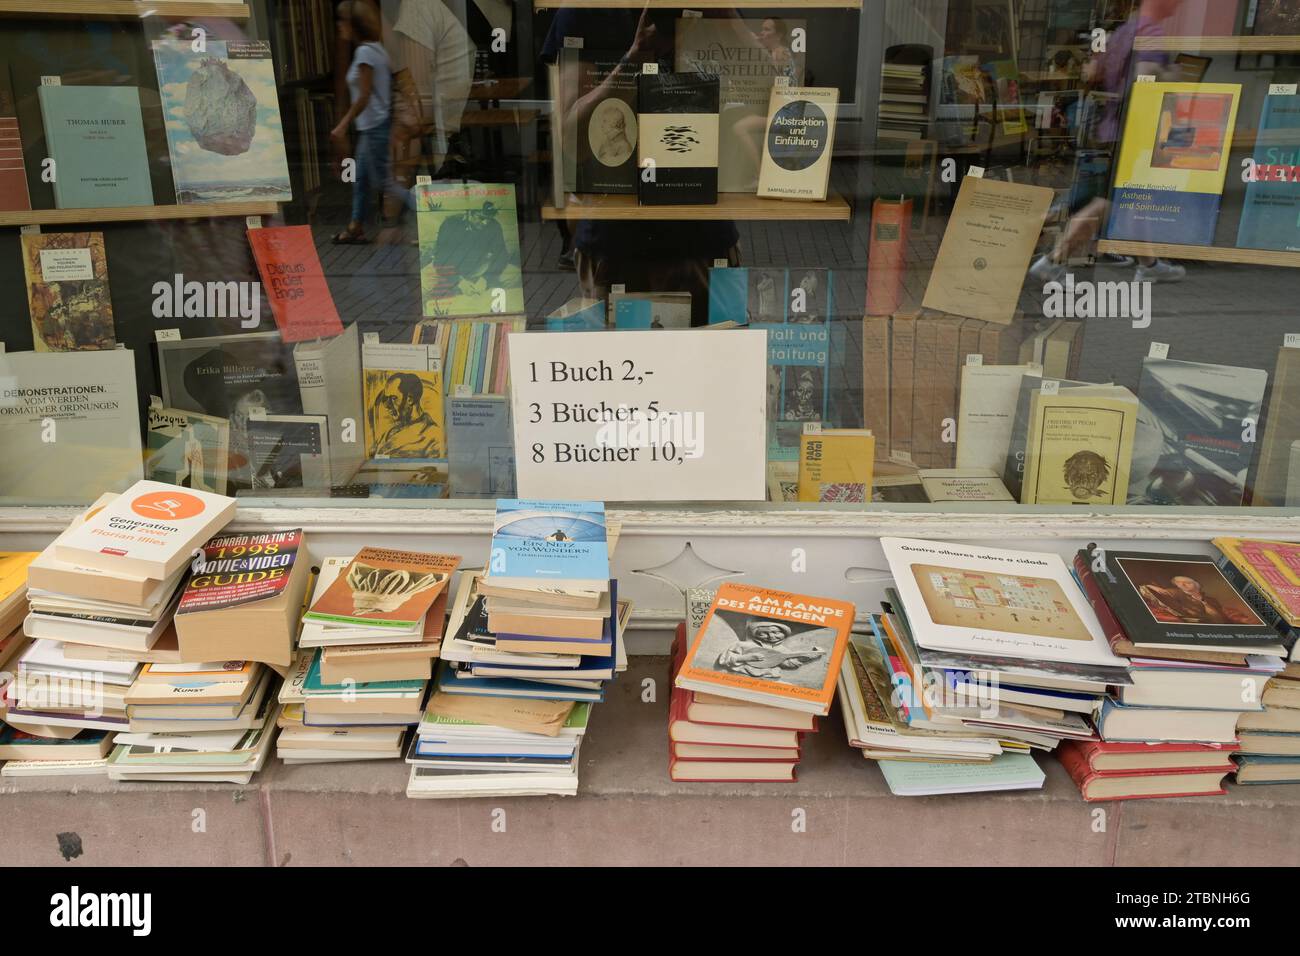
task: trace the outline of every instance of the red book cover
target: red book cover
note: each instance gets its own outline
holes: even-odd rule
[[[8,71],[0,66],[0,211],[25,211],[31,209],[19,127],[16,115],[16,105],[9,82]]]
[[[778,780],[758,778],[734,778],[730,777],[713,779],[703,778],[692,778],[681,782],[694,783],[783,783],[797,781],[797,766],[792,765],[789,780],[783,779]],[[676,769],[678,762],[670,756],[669,769],[670,778],[677,782]]]
[[[871,235],[868,252],[868,273],[866,297],[866,310],[868,315],[888,315],[900,310],[903,298],[904,265],[913,205],[912,200],[876,199],[872,207]]]
[[[254,534],[222,534],[208,541],[203,548],[203,558],[193,560],[193,571],[178,603],[176,614],[226,609],[260,601],[279,595],[287,585],[302,542],[302,529]]]
[[[1087,802],[1108,802],[1119,799],[1148,799],[1185,796],[1221,795],[1227,792],[1223,787],[1196,793],[1171,792],[1167,793],[1133,794],[1120,797],[1093,797],[1088,795],[1087,787],[1093,780],[1102,779],[1134,778],[1156,776],[1175,776],[1204,773],[1210,770],[1222,770],[1226,775],[1228,767],[1171,769],[1100,773],[1092,770],[1084,748],[1073,742],[1064,742],[1057,750],[1057,757]]]
[[[1126,634],[1111,610],[1092,576],[1091,570],[1086,559],[1086,552],[1081,551],[1074,557],[1074,568],[1087,598],[1095,613],[1113,653],[1119,653],[1115,649],[1119,643],[1129,641]]]
[[[330,337],[342,333],[343,327],[325,278],[309,227],[303,226],[255,228],[248,231],[249,240],[276,323],[286,343]]]
[[[678,752],[678,744],[670,741],[670,762],[734,762],[757,763],[797,763],[801,758],[801,749],[790,750],[781,756],[773,757],[755,757],[746,755],[745,751],[754,749],[742,746],[734,746],[719,744],[707,745],[714,747],[728,747],[729,752],[735,751],[727,756],[697,756],[683,755]]]
[[[1065,741],[1057,748],[1063,753],[1069,750],[1076,750],[1081,753],[1091,772],[1110,775],[1121,775],[1152,772],[1179,772],[1187,770],[1202,770],[1231,769],[1233,765],[1228,755],[1240,749],[1240,744],[1205,744],[1170,742],[1157,744],[1095,741]],[[1202,753],[1206,755],[1204,763],[1196,767],[1164,769],[1147,771],[1111,770],[1097,770],[1094,765],[1095,758],[1100,755],[1129,754],[1159,754],[1163,753]]]

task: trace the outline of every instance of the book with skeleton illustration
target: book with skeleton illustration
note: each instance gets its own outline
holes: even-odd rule
[[[368,547],[362,549],[311,606],[304,616],[306,620],[345,625],[401,629],[412,629],[418,627],[460,563],[459,555],[433,554]]]

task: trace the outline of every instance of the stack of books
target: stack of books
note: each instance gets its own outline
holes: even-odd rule
[[[443,633],[448,583],[460,562],[459,556],[366,547],[352,557],[329,557],[323,561],[302,626],[297,657],[280,692],[278,757],[287,763],[333,762],[401,758],[409,729],[419,721]]]
[[[406,758],[411,767],[407,792],[412,798],[500,794],[575,794],[578,786],[579,747],[589,716],[589,704],[603,700],[606,684],[627,666],[622,634],[631,611],[629,602],[619,602],[609,563],[612,540],[602,503],[498,500],[487,572],[462,574],[453,606],[435,687],[417,736],[411,741]]]
[[[928,64],[887,62],[882,64],[881,88],[878,116],[878,135],[881,139],[914,140],[925,137],[929,127]]]
[[[1269,679],[1261,698],[1262,710],[1243,713],[1236,726],[1241,749],[1236,755],[1236,782],[1246,784],[1284,782],[1300,782],[1300,643],[1296,639],[1300,618],[1300,543],[1218,537],[1212,542],[1220,553],[1219,567],[1255,610],[1277,633],[1284,646],[1289,648],[1289,661]]]
[[[1113,652],[1126,661],[1131,683],[1115,687],[1096,715],[1096,725],[1101,741],[1086,754],[1072,749],[1061,758],[1088,800],[1223,794],[1223,778],[1235,768],[1231,756],[1240,750],[1238,726],[1263,713],[1267,685],[1283,670],[1286,651],[1281,634],[1260,615],[1214,558],[1198,554],[1081,549],[1074,559],[1074,574],[1089,600]],[[1096,755],[1113,756],[1123,763],[1123,770],[1100,770]],[[1127,744],[1158,745],[1136,753]]]
[[[674,655],[673,688],[669,719],[670,777],[677,781],[795,781],[802,736],[818,729],[817,718],[828,714],[856,611],[851,603],[731,583],[720,586],[688,649],[685,626],[679,629]]]

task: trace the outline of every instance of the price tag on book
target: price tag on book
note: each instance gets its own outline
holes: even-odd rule
[[[1294,84],[1269,84],[1269,96],[1292,96],[1297,95],[1298,90],[1300,90],[1300,85]]]
[[[774,86],[779,88],[782,87],[787,87],[791,85],[791,78],[786,75],[779,75],[774,78]]]
[[[983,365],[984,358],[982,353],[971,353],[966,356],[965,363],[967,366],[974,367],[978,367]]]
[[[28,224],[20,227],[20,235],[28,235],[39,234],[41,230],[40,224]]]
[[[1300,333],[1287,333],[1284,337],[1284,348],[1300,348]]]
[[[575,49],[582,49],[584,44],[584,40],[582,37],[572,36],[565,36],[563,42],[564,48]]]
[[[985,167],[973,165],[968,168],[968,177],[983,179],[985,175]]]
[[[260,229],[263,225],[262,216],[250,216],[246,218],[246,227],[249,229]]]
[[[380,342],[379,333],[375,332],[364,332],[362,338],[363,344],[379,344]]]
[[[659,63],[651,61],[653,62],[647,62],[643,64],[642,71],[645,74],[658,74],[659,70]]]
[[[1041,394],[1050,396],[1059,394],[1060,388],[1060,382],[1057,380],[1044,380],[1041,385]]]
[[[729,268],[729,260],[725,258],[717,258],[713,260],[713,268]]]
[[[768,330],[735,329],[727,336],[698,336],[692,329],[628,331],[612,336],[599,331],[566,333],[558,352],[554,335],[510,336],[510,388],[516,440],[517,487],[520,497],[598,500],[637,500],[760,501],[765,499]]]
[[[1148,354],[1148,358],[1159,359],[1168,359],[1170,347],[1168,343],[1152,342]]]
[[[421,174],[416,176],[415,183],[417,185],[432,185],[432,176],[427,174]]]
[[[157,342],[172,341],[180,341],[182,337],[179,329],[175,328],[169,329],[160,329],[155,331],[155,338]]]
[[[1152,74],[1140,74],[1135,77],[1135,82],[1140,83],[1152,83],[1156,81],[1156,77]]]
[[[822,435],[823,427],[821,422],[808,421],[803,424],[803,434],[812,435]]]
[[[610,287],[610,294],[622,294],[626,293],[626,285],[623,283],[613,283]]]
[[[472,390],[469,384],[465,383],[459,383],[454,386],[453,392],[453,396],[457,398],[467,398],[472,396]]]
[[[703,11],[687,9],[682,9],[682,18],[703,18]]]
[[[41,76],[40,81],[41,86],[61,86],[61,77],[57,75],[44,75],[46,76]]]

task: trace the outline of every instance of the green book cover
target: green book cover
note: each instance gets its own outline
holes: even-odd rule
[[[511,184],[468,184],[438,183],[418,185],[414,191],[417,205],[423,314],[427,316],[474,316],[525,311],[515,190]]]
[[[46,85],[37,89],[45,128],[47,146],[55,164],[53,188],[58,209],[71,209],[153,205],[154,201],[147,156],[138,87],[117,86],[76,86]]]

